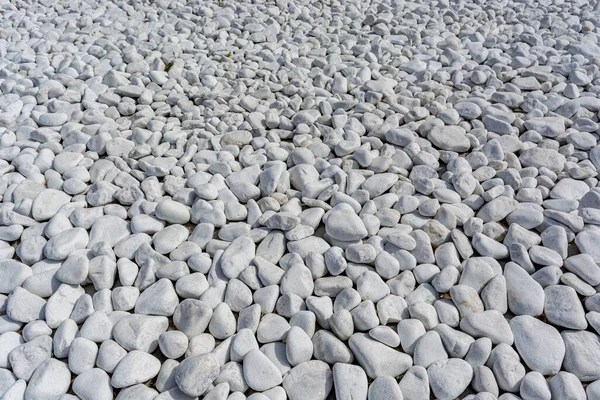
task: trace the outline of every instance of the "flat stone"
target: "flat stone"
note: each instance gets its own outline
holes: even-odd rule
[[[552,149],[538,147],[534,147],[523,151],[519,157],[519,159],[524,167],[534,167],[538,168],[545,167],[556,173],[560,172],[564,169],[565,159],[563,155]]]
[[[512,318],[509,324],[513,333],[517,350],[529,368],[544,375],[554,375],[560,370],[565,354],[565,345],[557,329],[537,319],[530,316],[523,315]]]
[[[577,246],[582,254],[588,254],[596,263],[600,263],[600,247],[596,245],[600,242],[600,232],[593,230],[584,230],[578,234],[575,238],[575,242]]]
[[[508,323],[502,314],[495,310],[490,310],[471,314],[470,314],[463,318],[460,323],[460,329],[476,338],[485,337],[491,339],[494,344],[504,343],[512,345],[514,338],[512,332]]]
[[[544,312],[549,323],[571,329],[586,329],[588,324],[585,316],[585,312],[576,292],[572,287],[561,285],[552,285],[544,288],[545,296]]]
[[[590,382],[600,379],[600,336],[588,331],[563,331],[561,335],[564,341],[566,351],[563,366],[565,370],[573,374],[583,382]]]
[[[443,150],[459,152],[463,152],[468,151],[470,147],[470,143],[463,128],[456,126],[435,126],[428,134],[428,140],[437,147]]]

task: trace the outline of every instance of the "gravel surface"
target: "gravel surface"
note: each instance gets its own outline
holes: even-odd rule
[[[159,0],[0,0],[0,400],[243,400],[453,400],[600,400],[600,144],[600,4],[593,0],[371,0],[181,1]]]

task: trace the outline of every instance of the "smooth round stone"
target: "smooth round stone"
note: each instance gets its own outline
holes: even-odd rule
[[[190,299],[184,300],[177,306],[173,315],[173,322],[178,329],[184,333],[190,338],[204,333],[209,324],[213,314],[212,308],[206,303],[200,300]]]
[[[409,398],[430,398],[430,387],[428,374],[426,369],[420,366],[413,366],[406,372],[398,384],[404,397]]]
[[[62,263],[55,276],[63,283],[74,284],[81,284],[87,279],[89,270],[89,259],[82,255],[71,255]]]
[[[37,195],[33,201],[31,212],[32,217],[37,221],[46,221],[56,214],[62,206],[71,202],[71,196],[61,191],[53,189],[45,189]]]
[[[212,355],[198,355],[187,358],[175,369],[175,380],[179,389],[184,393],[189,396],[195,397],[204,394],[209,388],[213,382],[218,377],[220,367],[216,358]]]
[[[501,12],[496,2],[378,2],[375,7],[337,2],[328,8],[318,4],[214,5],[161,0],[131,3],[121,11],[104,0],[90,17],[86,6],[65,8],[53,1],[35,2],[35,8],[2,3],[5,17],[0,34],[0,400],[166,400],[403,399],[534,400],[600,398],[600,270],[599,109],[598,4],[581,1],[503,2]],[[356,34],[364,24],[369,34]]]
[[[9,294],[11,293],[29,277],[33,275],[32,269],[28,266],[15,260],[4,260],[0,262],[0,293]]]
[[[489,310],[487,311],[479,312],[470,314],[463,318],[460,323],[460,329],[464,332],[469,334],[476,338],[485,337],[490,338],[494,344],[504,343],[512,345],[514,338],[513,334],[508,323],[502,314],[495,310]]]
[[[550,389],[545,377],[538,372],[532,371],[527,373],[521,382],[519,392],[520,396],[524,399],[531,398],[546,399],[551,400],[551,394]]]
[[[437,147],[443,150],[462,152],[468,151],[470,147],[470,143],[463,128],[456,126],[436,126],[429,132],[428,137],[429,141]]]
[[[85,249],[89,242],[89,237],[87,231],[82,228],[71,228],[59,233],[48,240],[44,248],[44,254],[48,259],[60,261],[65,259],[76,251],[78,250]]]
[[[368,391],[368,400],[382,400],[386,399],[393,400],[401,400],[404,398],[398,384],[394,378],[389,376],[384,376],[376,378],[369,386]]]
[[[328,365],[324,362],[316,360],[311,360],[292,368],[283,380],[283,386],[290,400],[325,400],[333,388],[333,375]],[[305,382],[311,382],[311,385],[306,385]]]
[[[7,400],[17,400],[24,399],[25,391],[26,391],[27,383],[23,380],[19,380],[15,382],[9,387],[5,389],[7,390],[3,392],[3,397]],[[11,380],[6,382],[13,382]],[[0,391],[5,390],[1,389]]]
[[[190,233],[187,228],[182,225],[170,225],[154,235],[152,242],[154,249],[161,254],[167,254],[174,250],[189,237]]]
[[[412,359],[408,355],[395,350],[371,338],[366,334],[360,333],[356,333],[349,339],[349,346],[357,360],[368,376],[374,379],[380,376],[390,375],[391,376],[398,376],[405,372],[412,364]]]
[[[68,115],[64,113],[44,113],[39,116],[38,121],[40,125],[45,126],[59,126],[65,124],[68,120]]]
[[[15,348],[19,346],[24,343],[24,340],[20,334],[16,332],[6,332],[0,335],[0,368],[7,368],[10,366],[8,357],[11,351]]]
[[[600,337],[592,332],[584,331],[571,331],[565,330],[561,335],[564,341],[566,351],[563,366],[564,370],[573,374],[583,382],[590,382],[600,379],[599,365],[600,363],[598,356],[600,355]]]
[[[337,240],[348,242],[359,240],[367,236],[367,231],[363,222],[358,215],[355,214],[351,207],[341,204],[333,208],[328,216],[325,224],[325,228],[328,235]]]
[[[600,379],[589,384],[586,388],[586,390],[587,398],[595,400],[600,398]]]
[[[113,398],[113,389],[110,383],[110,378],[106,372],[98,368],[94,368],[83,373],[78,376],[75,379],[72,384],[73,392],[83,400],[109,400]]]
[[[131,234],[129,224],[124,220],[118,217],[110,215],[104,215],[94,221],[90,231],[88,247],[91,248],[95,245],[102,242],[106,243],[107,246],[111,248]]]
[[[109,373],[112,373],[118,364],[127,353],[127,351],[116,342],[112,340],[106,340],[100,345],[96,362],[96,366]]]
[[[549,322],[556,325],[571,329],[585,329],[588,325],[585,316],[585,312],[576,292],[572,287],[561,285],[552,285],[544,288],[545,298],[544,312]]]
[[[6,306],[6,314],[15,321],[27,323],[40,319],[44,319],[45,315],[45,310],[44,310],[46,303],[41,297],[35,295],[20,287],[17,287],[9,297]]]
[[[282,377],[278,368],[271,362],[267,356],[257,349],[253,349],[246,353],[243,359],[243,370],[245,380],[249,387],[257,391],[264,391],[272,388],[282,383]]]
[[[112,333],[115,341],[126,350],[130,351],[137,350],[148,352],[154,352],[158,346],[158,339],[163,332],[166,332],[169,326],[169,320],[163,316],[148,316],[132,314],[133,315],[127,315],[120,319],[114,326]]]
[[[544,167],[556,173],[560,172],[564,169],[565,157],[555,150],[539,147],[535,147],[524,151],[519,155],[519,159],[524,167],[534,167],[539,168]]]
[[[544,375],[554,375],[560,370],[565,354],[565,346],[562,338],[556,328],[530,316],[518,316],[511,319],[510,324],[515,340],[515,345],[519,353],[529,368]]]
[[[7,391],[14,385],[16,384],[17,380],[10,370],[6,369],[0,369],[0,393],[4,394]]]
[[[30,341],[23,344],[15,348],[9,353],[8,360],[11,366],[13,374],[19,379],[29,380],[36,369],[40,365],[45,361],[51,358],[52,344],[52,339],[48,336],[39,336]]]
[[[98,351],[98,346],[90,340],[81,337],[77,337],[71,342],[68,359],[69,368],[74,374],[78,375],[93,368],[96,362]]]
[[[560,398],[571,397],[577,399],[586,399],[586,394],[582,384],[575,375],[564,371],[563,370],[549,380],[549,384],[553,399],[554,398]]]
[[[172,283],[169,279],[163,278],[144,290],[137,299],[135,307],[135,314],[171,316],[179,304],[178,296]]]
[[[190,212],[188,207],[178,202],[171,200],[166,199],[158,203],[155,210],[155,216],[161,220],[165,221],[172,224],[185,224],[189,222],[190,218]]]
[[[112,375],[110,383],[115,388],[123,388],[137,384],[146,382],[158,375],[162,363],[155,357],[142,351],[134,350],[127,354],[117,365]]]
[[[243,237],[236,238],[226,249],[220,259],[221,268],[226,276],[231,279],[237,278],[240,273],[248,266],[256,254],[256,250],[254,242],[244,235]]]
[[[516,315],[530,315],[534,316],[541,315],[544,310],[544,306],[545,294],[544,290],[539,283],[534,280],[525,270],[515,263],[510,262],[506,264],[504,271],[504,275],[506,282],[508,305],[509,309]]]
[[[179,331],[168,331],[161,334],[158,340],[161,351],[165,356],[172,359],[176,359],[184,355],[188,348],[189,341],[186,335]]]
[[[459,396],[469,385],[473,376],[473,369],[466,361],[454,358],[452,359],[437,361],[430,365],[427,370],[432,391],[437,398],[441,398],[453,399]]]
[[[137,384],[120,390],[118,395],[116,399],[121,400],[138,400],[136,399],[145,400],[152,400],[156,398],[159,394],[155,389],[150,388],[143,384]]]
[[[368,384],[367,377],[363,369],[359,366],[341,363],[336,363],[333,368],[333,378],[336,396],[337,399],[351,399],[355,397],[366,399],[368,392]]]
[[[25,394],[25,399],[39,400],[51,398],[56,398],[68,392],[71,381],[71,374],[66,364],[55,359],[48,359],[37,367],[29,380]]]
[[[288,332],[286,339],[286,355],[289,363],[294,366],[298,365],[311,359],[313,354],[313,344],[310,337],[308,335],[305,330],[297,326],[292,326]]]

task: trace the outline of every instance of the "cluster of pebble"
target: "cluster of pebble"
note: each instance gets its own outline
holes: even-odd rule
[[[0,0],[0,400],[184,400],[200,398],[214,400],[453,400],[500,400],[600,399],[600,151],[600,6],[589,0],[279,0],[275,1],[203,0]]]

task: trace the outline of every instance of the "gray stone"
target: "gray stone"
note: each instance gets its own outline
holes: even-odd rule
[[[51,358],[52,346],[52,338],[48,336],[40,336],[15,348],[9,353],[8,359],[15,377],[19,379],[29,380],[37,367],[45,361]]]
[[[336,398],[341,400],[366,399],[368,392],[368,384],[367,377],[364,371],[361,367],[353,365],[341,363],[338,363],[333,366],[333,376]]]
[[[127,354],[117,365],[111,377],[111,385],[115,388],[123,388],[137,384],[146,382],[158,375],[161,365],[160,361],[155,357],[142,351],[134,350]]]
[[[569,286],[557,285],[552,285],[544,288],[545,298],[544,312],[549,322],[556,325],[571,329],[586,329],[588,324],[585,316],[585,312],[575,290]]]
[[[78,376],[75,379],[72,384],[73,392],[83,400],[109,400],[113,398],[113,389],[110,383],[110,378],[106,372],[98,368],[94,368],[83,373]]]
[[[563,331],[561,335],[564,341],[566,351],[563,366],[565,370],[575,375],[580,380],[584,382],[590,382],[600,379],[600,337],[592,332],[582,331]]]
[[[481,312],[469,314],[461,320],[460,325],[461,330],[476,338],[485,337],[491,339],[494,344],[504,343],[512,345],[514,338],[512,332],[508,323],[502,314],[495,310],[490,310]]]
[[[515,340],[515,345],[520,355],[531,370],[536,371],[544,375],[554,375],[560,370],[565,354],[565,346],[559,332],[552,326],[530,316],[523,315],[512,318],[510,324]]]
[[[437,147],[444,150],[459,152],[464,152],[470,149],[470,143],[463,128],[456,126],[436,126],[428,133],[428,139]]]
[[[427,371],[432,392],[438,399],[453,399],[459,396],[469,385],[473,376],[473,369],[468,363],[460,359],[453,358],[447,360],[437,361],[430,365]]]
[[[363,368],[369,377],[373,379],[383,375],[397,376],[402,374],[408,370],[412,365],[412,359],[407,355],[397,351],[371,338],[367,334],[359,333],[355,333],[349,340],[349,345],[358,362]]]
[[[71,374],[65,363],[59,361],[54,359],[48,359],[36,368],[29,381],[25,393],[25,398],[33,400],[42,400],[52,398],[56,398],[68,392],[71,381]]]
[[[249,387],[257,391],[264,391],[272,388],[282,383],[282,375],[275,365],[258,349],[254,349],[245,354],[243,361],[243,371],[245,380]]]
[[[312,360],[301,364],[291,369],[289,373],[283,378],[283,386],[290,400],[325,400],[333,388],[333,375],[328,365],[322,361]],[[312,383],[308,386],[306,382]]]
[[[506,281],[508,304],[509,309],[516,315],[530,315],[534,316],[541,315],[544,310],[544,301],[545,299],[544,290],[539,283],[534,280],[525,270],[515,263],[510,262],[505,265],[504,274]]]
[[[175,378],[178,388],[187,395],[194,397],[204,394],[210,387],[219,374],[219,365],[217,359],[212,355],[198,355],[187,358],[175,369]]]

